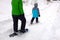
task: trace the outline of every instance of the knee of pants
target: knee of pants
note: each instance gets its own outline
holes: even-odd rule
[[[22,22],[26,23],[26,19],[23,19]]]
[[[18,24],[13,24],[14,26],[18,26]]]
[[[26,19],[23,21],[26,22]]]

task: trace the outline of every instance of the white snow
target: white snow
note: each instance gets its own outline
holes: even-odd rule
[[[29,4],[30,5],[25,5],[24,3],[24,8],[25,16],[27,21],[26,28],[30,29],[29,30],[28,32],[24,34],[20,34],[17,36],[11,38],[10,39],[9,34],[13,33],[13,23],[11,22],[13,22],[11,18],[12,18],[11,15],[11,3],[10,5],[11,0],[7,1],[9,0],[4,0],[6,1],[1,1],[0,4],[0,40],[60,40],[60,14],[59,9],[60,3],[58,2],[53,2],[48,4],[48,5],[42,1],[37,3],[39,4],[40,13],[41,17],[39,19],[39,23],[37,24],[35,24],[35,20],[33,25],[30,25],[30,23],[32,16],[32,12],[31,11],[33,7],[33,5]],[[19,20],[19,30],[20,28],[20,24],[21,24]],[[3,11],[4,11],[4,12],[3,13]]]

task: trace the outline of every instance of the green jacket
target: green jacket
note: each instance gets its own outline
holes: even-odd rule
[[[12,0],[11,4],[12,2],[12,15],[19,15],[24,14],[23,7],[23,5],[22,0]]]

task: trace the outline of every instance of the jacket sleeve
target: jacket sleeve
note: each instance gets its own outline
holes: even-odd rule
[[[18,6],[19,10],[19,12],[23,13],[23,4],[22,0],[19,0]]]
[[[39,7],[38,9],[38,13],[40,16]]]
[[[14,1],[15,0],[12,0],[11,5],[12,3],[12,8],[17,9],[18,9],[18,0]]]

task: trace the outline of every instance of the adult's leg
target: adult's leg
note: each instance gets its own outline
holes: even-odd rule
[[[25,14],[21,15],[20,14],[19,18],[21,21],[21,30],[23,30],[24,32],[26,24],[26,19],[24,15]]]
[[[13,28],[14,32],[18,32],[18,16],[12,16],[13,18]]]

